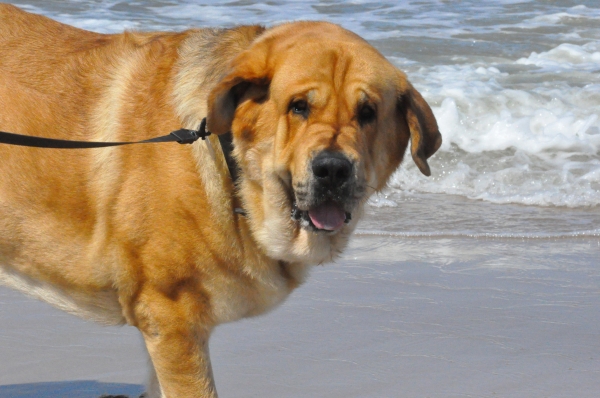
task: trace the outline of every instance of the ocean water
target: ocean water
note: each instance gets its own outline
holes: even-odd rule
[[[312,19],[334,21],[364,37],[407,74],[434,109],[445,143],[430,161],[432,177],[423,177],[409,159],[392,177],[389,188],[368,203],[367,214],[347,252],[337,263],[315,269],[309,281],[272,315],[220,327],[210,342],[217,384],[223,396],[351,397],[597,397],[600,386],[600,5],[597,0],[528,1],[524,0],[469,1],[422,0],[418,1],[322,0],[283,1],[105,0],[21,0],[9,2],[69,24],[100,32],[118,32],[124,29],[151,30],[179,30],[191,27],[262,23],[268,25],[287,20]],[[67,317],[6,289],[0,291],[0,359],[0,384],[15,384],[20,392],[32,387],[31,382],[82,379],[121,383],[140,383],[145,356],[130,347],[137,334],[131,329],[99,329]],[[0,397],[40,396],[40,391],[55,391],[35,386],[32,395],[13,395],[14,388],[0,388]],[[61,387],[74,391],[70,382]]]
[[[149,30],[177,30],[195,26],[224,26],[259,23],[269,25],[288,20],[313,19],[333,21],[363,36],[406,73],[434,109],[444,140],[441,150],[430,160],[432,178],[422,176],[409,158],[391,180],[387,191],[369,202],[382,218],[399,220],[397,226],[387,224],[387,230],[374,229],[375,222],[361,227],[367,232],[390,232],[419,235],[426,231],[444,234],[486,235],[490,228],[504,236],[544,236],[569,234],[599,236],[598,207],[600,203],[600,5],[595,1],[460,1],[314,1],[198,1],[186,0],[132,1],[102,0],[50,1],[18,0],[14,4],[76,26],[100,32],[116,32],[126,29]],[[431,231],[412,215],[408,223],[402,217],[406,203],[418,201],[436,209],[438,204],[449,203],[464,207],[464,199],[481,212],[466,211],[451,224],[438,225]],[[483,217],[479,212],[494,214],[493,222],[478,223]]]

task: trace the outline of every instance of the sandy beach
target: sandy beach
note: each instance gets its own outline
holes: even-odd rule
[[[315,269],[308,283],[299,289],[285,304],[268,315],[218,327],[210,343],[217,386],[223,397],[506,397],[596,397],[600,387],[600,273],[598,269],[599,239],[590,237],[566,239],[406,238],[361,235],[354,239],[350,249],[337,263]],[[103,327],[88,323],[4,288],[0,292],[0,397],[97,397],[102,393],[140,394],[145,376],[146,357],[136,330],[130,327]]]

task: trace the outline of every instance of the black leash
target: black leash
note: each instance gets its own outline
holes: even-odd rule
[[[85,149],[148,143],[173,142],[177,142],[181,144],[190,144],[201,138],[203,139],[212,134],[206,128],[206,118],[204,118],[197,130],[181,129],[174,131],[167,135],[141,141],[127,142],[101,142],[79,141],[56,139],[41,137],[23,135],[5,132],[0,131],[0,143],[13,145],[42,148],[69,149]]]
[[[198,130],[181,129],[171,132],[170,134],[145,140],[129,142],[98,142],[67,140],[23,135],[0,131],[0,144],[4,144],[42,148],[67,149],[85,149],[149,143],[174,142],[181,144],[190,144],[200,139],[204,140],[213,133],[206,130],[206,118],[203,118]],[[230,131],[226,133],[218,136],[228,168],[233,181],[237,183],[237,166],[235,161],[231,155],[233,148],[232,135]]]
[[[103,142],[81,141],[67,140],[23,135],[0,131],[0,144],[5,144],[30,147],[62,149],[86,149],[138,144],[169,142],[177,142],[180,144],[190,144],[200,139],[204,140],[212,133],[206,130],[206,118],[204,118],[197,130],[181,129],[171,132],[170,134],[145,140],[128,142]],[[218,136],[230,175],[235,186],[238,180],[237,164],[231,155],[233,148],[232,132],[228,132]],[[240,208],[235,208],[234,212],[245,216],[246,214],[244,210]]]

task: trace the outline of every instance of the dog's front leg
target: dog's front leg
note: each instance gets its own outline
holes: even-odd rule
[[[197,295],[191,292],[179,291],[172,296],[159,291],[146,289],[139,297],[134,308],[134,313],[137,328],[141,331],[157,377],[160,391],[156,391],[156,385],[149,392],[149,398],[159,397],[164,398],[213,398],[217,397],[212,374],[208,349],[208,341],[211,328],[207,324],[207,309]]]

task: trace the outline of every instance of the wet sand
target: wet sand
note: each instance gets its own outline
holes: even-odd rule
[[[598,268],[599,238],[543,239],[404,238],[377,236],[358,236],[340,261],[314,270],[308,282],[293,294],[287,302],[268,315],[218,327],[210,343],[217,388],[223,397],[283,396],[288,397],[573,397],[596,397],[600,388],[600,272]],[[0,288],[0,397],[96,397],[103,393],[139,394],[145,375],[146,358],[138,333],[131,327],[102,327],[78,319],[5,288]]]

